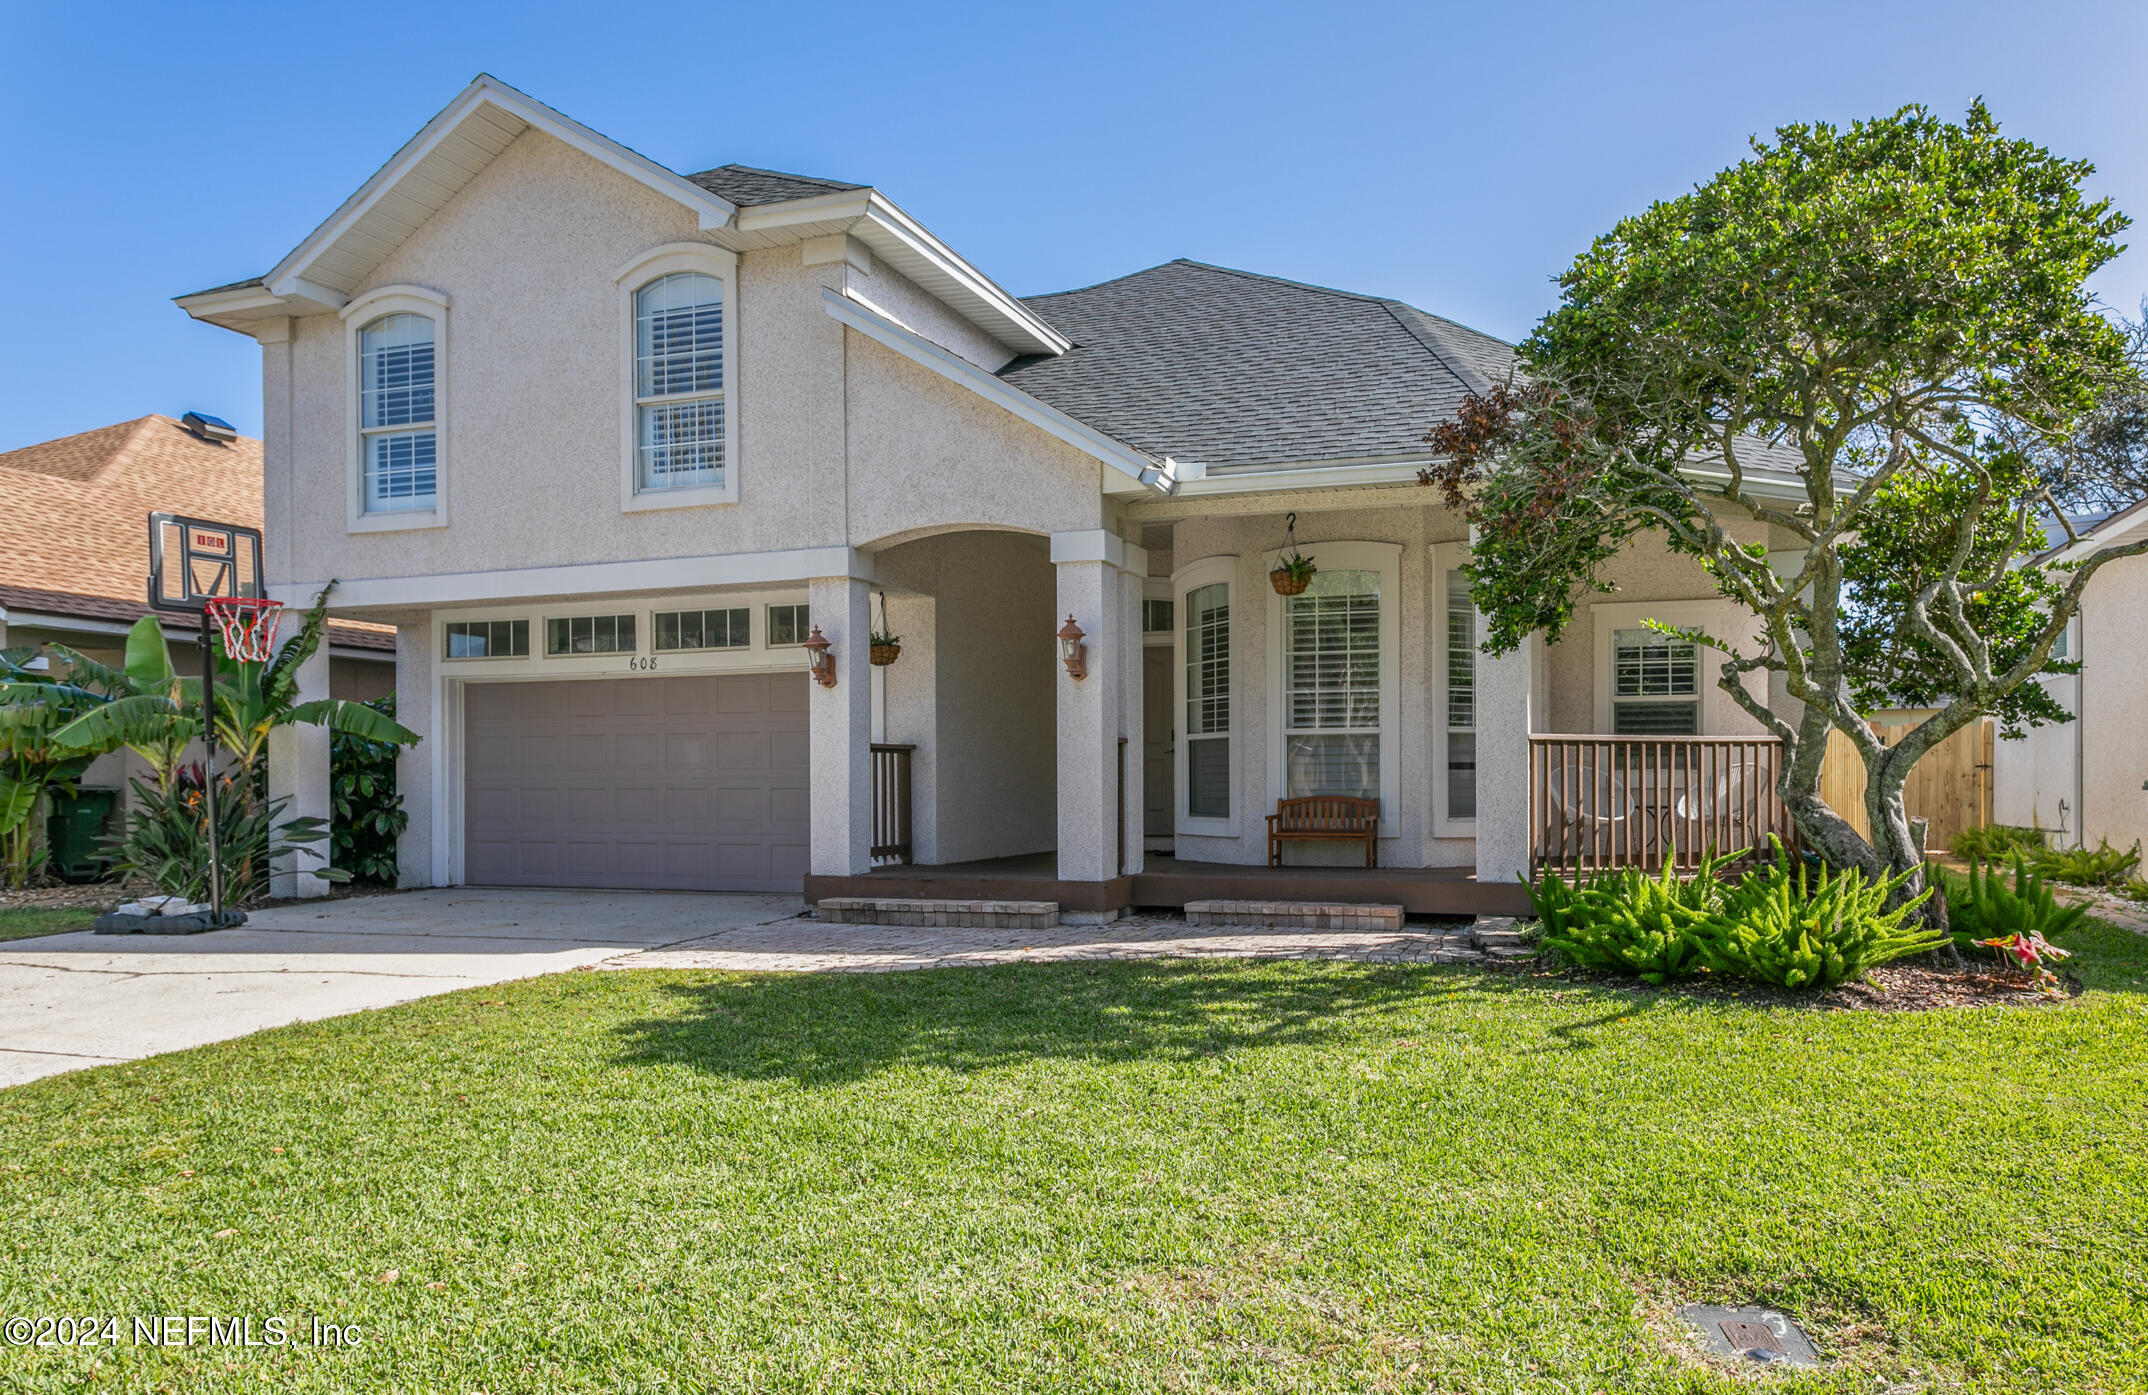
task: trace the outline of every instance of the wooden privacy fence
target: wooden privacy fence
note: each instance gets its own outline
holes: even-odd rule
[[[1781,767],[1781,743],[1773,737],[1657,737],[1547,735],[1530,737],[1529,792],[1532,866],[1570,872],[1630,864],[1659,869],[1668,854],[1679,869],[1691,869],[1710,851],[1734,854],[1767,846],[1770,833],[1794,846],[1794,830],[1774,787]]]
[[[1989,826],[1993,816],[1993,765],[1995,730],[1990,720],[1980,720],[1961,729],[1920,757],[1904,784],[1905,809],[1910,817],[1928,820],[1926,847],[1934,851],[1946,849],[1956,835],[1970,828]],[[1863,798],[1868,771],[1854,744],[1841,731],[1831,731],[1819,788],[1823,799],[1869,841],[1870,829]],[[1924,719],[1921,713],[1873,719],[1870,725],[1883,744],[1893,746]]]
[[[906,864],[912,861],[911,804],[911,762],[915,745],[874,743],[870,745],[872,780],[872,839],[869,856],[875,864],[889,863]]]

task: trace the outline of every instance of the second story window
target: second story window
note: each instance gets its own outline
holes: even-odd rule
[[[636,482],[639,491],[722,486],[725,478],[725,411],[723,347],[723,284],[717,277],[697,272],[678,272],[660,277],[638,290],[635,299]]]
[[[402,311],[375,318],[360,331],[360,398],[359,429],[363,464],[362,509],[368,514],[434,509],[437,490],[437,454],[435,328],[432,318]]]

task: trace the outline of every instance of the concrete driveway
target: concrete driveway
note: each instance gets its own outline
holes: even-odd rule
[[[789,919],[803,910],[795,895],[452,889],[279,907],[253,913],[242,928],[184,937],[98,936],[87,932],[0,943],[0,1087],[71,1070],[196,1046],[294,1022],[319,1019],[472,987],[597,964],[638,951],[674,946]]]

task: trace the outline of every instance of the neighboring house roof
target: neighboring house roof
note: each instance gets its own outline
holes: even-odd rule
[[[242,436],[227,445],[198,438],[173,418],[156,414],[0,454],[0,495],[8,504],[0,519],[0,608],[130,623],[147,612],[148,513],[162,511],[259,527],[262,520],[262,449],[260,441]],[[393,650],[393,628],[338,620],[330,625],[330,640],[338,646]]]
[[[1362,295],[1182,259],[1083,289],[1028,298],[1024,302],[1076,342],[1065,355],[1021,357],[1003,368],[999,376],[1057,408],[1143,450],[1213,467],[1426,455],[1425,433],[1471,393],[1505,378],[1515,351],[1500,340],[1391,299]]]
[[[2033,560],[2040,562],[2079,562],[2148,524],[2148,499],[2142,499],[2127,507],[2095,518],[2084,527],[2080,519],[2074,520],[2079,541],[2068,543],[2064,532],[2055,521],[2046,521],[2045,528],[2048,549]]]
[[[739,164],[726,165],[685,176],[689,181],[739,206],[755,206],[789,201],[829,193],[861,190],[870,186],[773,171]]]

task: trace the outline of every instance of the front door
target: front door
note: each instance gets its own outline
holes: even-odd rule
[[[1172,648],[1166,644],[1144,647],[1144,747],[1145,845],[1155,847],[1160,840],[1167,847],[1174,834],[1173,757],[1175,729],[1172,694]]]

